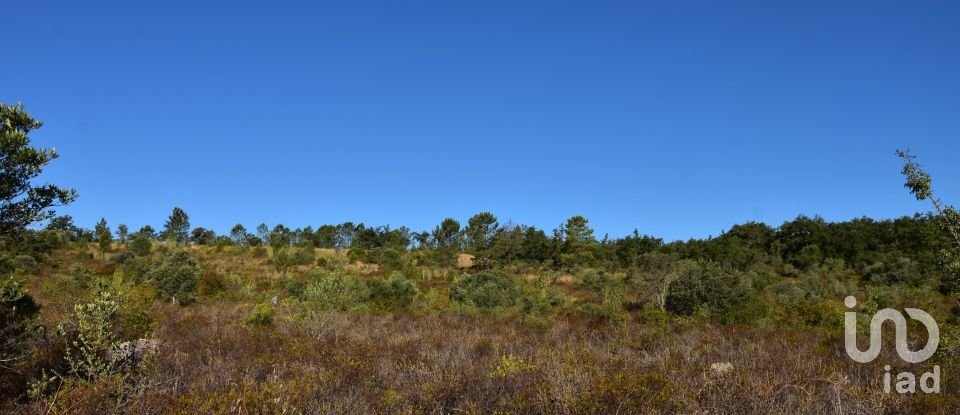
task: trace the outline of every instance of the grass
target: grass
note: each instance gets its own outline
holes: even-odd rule
[[[41,399],[10,401],[7,410],[23,413],[239,414],[244,413],[282,414],[317,413],[439,414],[750,413],[850,413],[960,413],[960,399],[951,384],[960,374],[952,359],[939,360],[945,392],[939,395],[904,395],[883,393],[883,362],[897,362],[891,344],[874,364],[858,364],[846,357],[839,329],[750,325],[719,325],[705,319],[673,317],[646,309],[634,310],[625,321],[607,322],[569,311],[589,296],[566,275],[550,278],[551,286],[568,298],[568,305],[547,319],[529,320],[512,313],[472,313],[450,307],[444,270],[425,270],[414,307],[406,310],[342,312],[317,310],[283,290],[290,281],[304,278],[308,265],[291,271],[281,279],[265,257],[257,258],[235,248],[188,248],[205,270],[195,302],[182,306],[151,298],[147,288],[125,284],[127,308],[138,311],[145,329],[130,331],[161,341],[160,351],[134,366],[119,369],[116,375],[90,383],[72,379],[51,386]],[[74,286],[68,275],[71,263],[81,263],[105,280],[117,267],[91,253],[88,246],[57,251],[30,284],[31,293],[44,307],[39,322],[50,328],[67,318],[74,303],[87,300],[91,292]],[[24,374],[35,380],[42,368],[56,368],[61,346],[51,336],[36,346],[35,362]],[[376,272],[360,265],[353,269],[362,278],[377,278]],[[710,370],[717,363],[729,363],[733,368],[725,374]],[[925,365],[893,368],[897,370],[930,370]],[[339,259],[332,250],[318,255]],[[533,284],[521,274],[516,280]],[[277,295],[277,305],[267,305]]]

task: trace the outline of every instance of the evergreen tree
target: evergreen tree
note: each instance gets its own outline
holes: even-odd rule
[[[156,230],[150,225],[144,225],[135,233],[135,237],[138,236],[142,236],[148,240],[154,239],[157,235],[156,234]]]
[[[41,127],[42,123],[30,117],[20,104],[13,106],[0,103],[0,159],[3,163],[0,173],[0,240],[6,241],[21,234],[30,224],[47,220],[53,217],[56,213],[50,208],[71,203],[77,198],[77,193],[73,190],[49,184],[37,186],[32,185],[33,180],[39,175],[47,164],[58,157],[55,150],[32,147],[28,133]]]
[[[94,232],[95,237],[99,239],[102,234],[106,232],[109,232],[109,228],[105,219],[106,218],[101,218],[99,222],[95,225]]]
[[[170,216],[165,223],[164,227],[163,236],[164,239],[172,239],[179,243],[186,243],[189,239],[190,225],[189,218],[185,211],[179,207],[175,207]]]
[[[477,253],[484,251],[490,248],[493,243],[494,237],[499,230],[499,224],[496,217],[491,212],[482,212],[475,215],[468,220],[468,224],[464,231],[467,241],[467,249],[472,252]]]
[[[98,244],[98,249],[102,258],[108,252],[110,251],[113,239],[112,238],[112,233],[109,227],[104,219],[101,219],[100,223],[97,224],[97,232],[96,236]]]
[[[192,230],[190,236],[190,241],[197,245],[209,245],[215,242],[216,236],[215,232],[202,227],[197,227]]]
[[[122,244],[126,244],[129,230],[126,224],[121,224],[117,226],[117,231],[118,241]]]
[[[270,232],[268,225],[264,223],[262,223],[257,226],[256,231],[257,235],[261,241],[266,242],[269,240],[269,236]]]
[[[233,240],[236,245],[241,246],[245,246],[249,235],[245,227],[241,224],[237,224],[230,230],[230,236]]]
[[[52,207],[72,203],[77,197],[76,191],[51,185],[32,186],[32,182],[49,162],[58,157],[56,151],[31,146],[28,134],[42,125],[39,121],[32,119],[19,104],[15,106],[0,104],[0,186],[0,248],[6,248],[27,233],[27,226],[55,217]],[[18,371],[11,367],[20,359],[29,355],[29,349],[25,345],[29,337],[35,334],[33,320],[40,308],[19,282],[12,277],[0,277],[0,365],[3,371]],[[49,227],[70,232],[76,229],[69,216],[51,222]],[[9,272],[13,267],[4,257],[0,262],[0,271]],[[0,380],[2,390],[8,391],[6,383],[7,379],[3,376]]]

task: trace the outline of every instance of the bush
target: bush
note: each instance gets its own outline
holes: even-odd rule
[[[154,329],[154,323],[147,312],[143,310],[125,310],[121,309],[119,316],[118,333],[121,339],[128,340],[134,340],[147,337]]]
[[[250,325],[261,326],[267,326],[272,324],[275,310],[271,305],[262,303],[256,305],[246,320],[246,323]]]
[[[129,250],[119,251],[117,254],[110,256],[110,262],[118,265],[122,265],[128,261],[137,257],[134,253]]]
[[[152,246],[150,241],[145,235],[139,235],[130,242],[129,246],[129,250],[138,256],[146,256],[150,254]]]
[[[13,277],[9,277],[0,280],[0,362],[11,362],[20,357],[24,351],[24,345],[31,332],[31,323],[34,317],[39,311],[40,307]]]
[[[525,317],[534,320],[547,317],[553,314],[555,310],[564,304],[565,300],[563,295],[548,285],[548,281],[546,277],[541,276],[536,281],[534,291],[523,297],[522,310]]]
[[[362,262],[367,262],[367,254],[366,250],[358,248],[352,248],[348,250],[347,255],[348,260],[351,264],[359,261]]]
[[[375,263],[387,269],[396,270],[402,268],[403,264],[403,258],[400,252],[389,248],[378,248],[367,251],[362,261],[371,263]]]
[[[287,271],[294,263],[294,258],[288,253],[286,249],[282,248],[278,249],[275,249],[273,257],[269,260],[281,277],[285,277]]]
[[[329,265],[330,261],[325,257],[321,256],[316,259],[315,264],[318,268],[325,269],[329,269]]]
[[[900,257],[895,258],[890,258],[883,262],[877,262],[865,268],[864,271],[865,276],[872,282],[876,284],[884,285],[907,284],[913,286],[918,286],[923,281],[923,277],[916,262],[908,258]]]
[[[682,272],[678,279],[671,284],[666,301],[667,310],[680,315],[691,315],[695,313],[704,313],[711,316],[719,316],[740,303],[745,299],[746,291],[735,274],[729,270],[712,263],[702,263]]]
[[[316,259],[315,251],[313,247],[304,247],[297,250],[292,257],[292,263],[295,265],[310,265],[314,263]]]
[[[808,270],[817,265],[823,260],[823,256],[820,247],[816,245],[806,245],[797,254],[792,257],[792,263],[801,269]]]
[[[287,293],[290,296],[301,300],[304,299],[304,295],[306,284],[302,281],[298,279],[286,279],[281,281],[281,285]]]
[[[765,323],[769,322],[771,311],[767,304],[760,300],[757,296],[751,295],[746,295],[736,306],[727,308],[722,314],[718,316],[720,322],[726,324],[738,324]]]
[[[629,315],[623,307],[625,300],[625,288],[623,283],[615,282],[602,287],[598,293],[598,304],[586,303],[583,308],[584,312],[604,322],[614,324],[620,324],[624,323],[629,319]]]
[[[121,269],[125,277],[127,277],[135,283],[139,284],[144,282],[150,269],[150,265],[148,261],[139,257],[133,257],[125,260],[122,264],[120,269]]]
[[[16,271],[23,274],[35,274],[39,269],[39,265],[37,261],[33,256],[27,255],[17,255],[13,260],[13,265]]]
[[[304,290],[305,300],[316,304],[319,308],[346,311],[358,308],[369,299],[370,295],[368,288],[364,282],[351,275],[337,273],[329,274],[315,268],[308,274],[313,281]]]
[[[208,268],[203,274],[198,283],[197,292],[199,295],[208,296],[213,296],[225,292],[227,288],[227,281],[220,273]]]
[[[78,287],[85,289],[89,287],[94,278],[93,272],[80,264],[74,264],[71,268],[71,275],[73,279],[76,283]]]
[[[774,294],[778,303],[787,309],[797,309],[804,306],[818,302],[822,300],[822,288],[819,279],[812,276],[807,275],[796,281],[788,280],[781,281],[770,285],[767,289]]]
[[[58,333],[66,339],[68,346],[66,350],[65,359],[69,366],[71,373],[87,381],[93,381],[110,374],[113,370],[116,362],[107,358],[108,351],[112,350],[117,344],[117,339],[112,329],[119,306],[117,302],[109,292],[101,291],[93,301],[89,303],[76,305],[71,319],[57,327]]]
[[[371,299],[379,309],[389,310],[403,309],[410,306],[418,293],[416,285],[398,272],[394,272],[389,279],[383,280],[376,280],[371,283]]]
[[[163,255],[148,273],[147,278],[152,282],[161,298],[169,298],[178,296],[184,299],[195,290],[201,275],[201,271],[186,251],[174,250]]]
[[[581,285],[597,293],[599,293],[611,285],[618,283],[617,279],[612,274],[602,270],[588,270],[581,273],[578,278]]]
[[[454,282],[450,288],[450,299],[461,304],[487,309],[512,306],[516,303],[518,295],[513,279],[501,271],[485,270],[474,274],[466,275]]]

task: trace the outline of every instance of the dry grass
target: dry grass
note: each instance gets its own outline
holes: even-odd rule
[[[899,362],[889,346],[874,364],[860,365],[847,358],[840,333],[816,329],[790,329],[717,325],[689,319],[645,323],[640,315],[621,325],[605,325],[583,317],[569,316],[531,323],[517,318],[463,315],[449,312],[380,314],[319,312],[293,300],[281,301],[270,325],[255,326],[245,323],[255,304],[274,296],[279,279],[266,258],[228,249],[221,251],[206,249],[192,250],[206,270],[200,287],[226,285],[226,294],[213,294],[185,307],[154,302],[148,313],[155,326],[151,336],[163,342],[159,353],[122,378],[104,379],[92,385],[69,381],[43,400],[19,402],[11,411],[38,414],[128,413],[133,414],[247,414],[380,413],[384,414],[535,413],[562,414],[754,413],[775,414],[818,413],[849,414],[906,413],[960,413],[960,400],[951,382],[960,377],[957,366],[941,362],[942,395],[885,395],[882,384],[883,362]],[[60,252],[32,283],[31,292],[45,308],[40,320],[50,328],[87,294],[59,282],[68,262],[79,262],[103,275],[113,272],[108,263],[73,252]],[[37,350],[39,362],[53,362],[62,351],[42,342]],[[716,363],[729,363],[733,369],[723,374],[709,370]],[[555,280],[558,287],[574,288],[565,275]],[[442,283],[438,278],[421,283],[421,289]],[[334,258],[333,251],[318,254]]]
[[[51,413],[558,413],[840,413],[847,414],[904,413],[931,402],[927,397],[914,400],[882,392],[880,365],[861,366],[846,359],[839,337],[827,333],[706,325],[659,328],[633,323],[617,329],[561,319],[545,329],[517,323],[460,316],[371,315],[330,313],[299,319],[294,309],[282,307],[275,325],[255,328],[242,323],[249,308],[232,304],[209,304],[190,307],[156,306],[152,314],[161,324],[155,336],[165,344],[153,363],[137,381],[137,392],[105,407],[104,398],[117,398],[110,385],[78,386],[62,391]],[[955,395],[936,397],[935,408],[948,413],[958,407]],[[719,362],[730,362],[734,370],[723,375],[711,374],[710,365]],[[35,413],[46,413],[49,401],[28,408]],[[944,379],[956,379],[959,373],[946,367]]]

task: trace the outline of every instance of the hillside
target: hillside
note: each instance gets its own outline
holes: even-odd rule
[[[671,413],[680,412],[765,413],[827,412],[862,413],[903,412],[948,408],[959,403],[955,394],[906,396],[882,393],[883,364],[860,365],[845,357],[841,333],[844,289],[867,294],[871,302],[883,300],[928,309],[945,322],[955,301],[924,286],[874,286],[849,269],[818,265],[797,276],[777,275],[778,281],[750,288],[749,301],[717,316],[702,310],[688,316],[664,311],[648,302],[627,273],[584,267],[571,272],[513,266],[494,271],[419,264],[416,250],[401,254],[408,266],[402,272],[356,260],[357,250],[187,245],[153,241],[145,255],[132,254],[129,245],[114,243],[102,254],[97,243],[69,242],[51,251],[26,280],[31,295],[42,307],[39,323],[48,329],[24,375],[42,379],[44,371],[79,375],[46,385],[46,398],[20,405],[21,410],[60,413],[91,413],[105,407],[132,413],[515,413]],[[106,320],[87,320],[107,325],[110,345],[150,338],[159,346],[142,356],[79,373],[64,361],[67,345],[53,327],[79,323],[74,304],[99,304],[106,298],[117,305]],[[174,301],[157,293],[158,269],[196,266],[196,285]],[[277,268],[278,251],[298,256],[314,256],[310,263]],[[960,375],[950,359],[940,360],[945,379]],[[187,252],[186,265],[162,265],[178,252]],[[481,284],[464,284],[481,273],[490,276]]]

